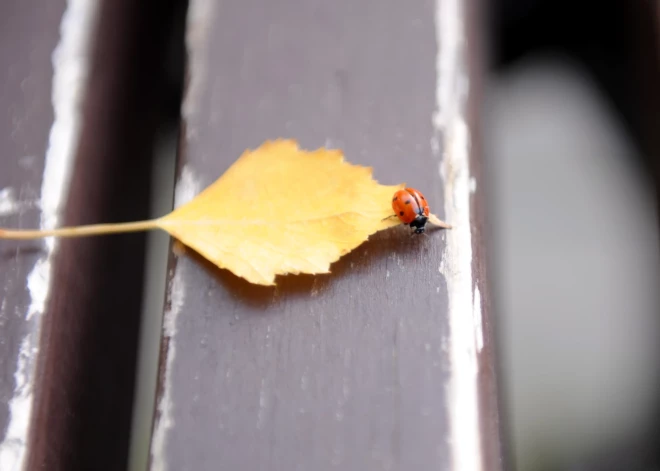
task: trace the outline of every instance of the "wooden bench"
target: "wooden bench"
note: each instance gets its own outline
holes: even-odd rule
[[[286,469],[412,469],[503,470],[488,286],[483,245],[481,151],[478,121],[483,65],[482,13],[477,0],[325,2],[242,0],[190,0],[185,40],[187,56],[174,204],[181,204],[220,176],[243,151],[271,138],[293,137],[305,147],[340,147],[350,162],[373,166],[375,178],[387,185],[405,181],[425,192],[435,213],[457,227],[410,239],[404,229],[382,232],[335,264],[331,276],[281,277],[277,288],[256,287],[190,256],[172,256],[162,286],[167,286],[151,437],[132,437],[134,447],[149,443],[144,452],[149,470]],[[7,110],[0,131],[0,218],[2,227],[30,228],[148,218],[154,140],[165,113],[164,59],[172,26],[182,21],[179,2],[61,1],[40,9],[34,0],[10,1],[13,16],[18,48],[0,48],[0,62],[8,71],[0,96],[0,109]],[[4,285],[0,315],[0,467],[4,469],[126,469],[130,445],[146,245],[144,233],[117,236],[38,242],[0,241],[0,282]]]

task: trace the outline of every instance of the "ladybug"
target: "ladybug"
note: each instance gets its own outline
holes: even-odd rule
[[[420,234],[424,233],[429,214],[429,206],[424,196],[418,190],[411,188],[406,188],[396,192],[393,197],[392,203],[392,207],[400,221],[414,229],[413,233]]]

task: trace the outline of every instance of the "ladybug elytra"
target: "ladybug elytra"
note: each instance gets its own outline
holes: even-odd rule
[[[396,215],[402,223],[410,226],[415,234],[420,234],[424,233],[429,214],[429,206],[424,196],[418,190],[411,188],[406,188],[396,192],[393,197],[392,203],[392,207]]]

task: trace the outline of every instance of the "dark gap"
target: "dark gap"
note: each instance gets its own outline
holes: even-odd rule
[[[167,275],[171,254],[171,239],[166,233],[153,232],[148,235],[145,267],[147,279],[144,286],[133,411],[128,471],[141,471],[150,468],[150,451],[152,431],[156,418],[156,403],[162,342],[162,319],[165,308]],[[186,74],[186,22],[188,6],[188,1],[178,1],[175,6],[176,12],[166,49],[166,64],[167,96],[165,102],[165,121],[159,131],[156,153],[152,170],[152,187],[151,218],[161,217],[172,209],[179,140],[183,127],[180,112]]]
[[[127,468],[145,266],[146,234],[132,234],[63,240],[53,265],[53,280],[42,335],[27,469],[67,470],[123,470]],[[84,121],[69,190],[68,202],[62,223],[68,225],[139,220],[149,217],[150,182],[155,140],[161,129],[177,126],[182,83],[183,27],[187,4],[180,0],[104,0],[101,5],[87,94],[83,105]]]
[[[492,56],[493,74],[503,72],[520,61],[535,55],[548,53],[566,57],[579,63],[586,71],[620,118],[625,130],[642,156],[652,156],[657,146],[649,134],[648,122],[657,122],[658,104],[653,88],[641,86],[657,73],[658,56],[657,17],[654,2],[628,2],[624,0],[609,0],[602,2],[572,2],[568,0],[496,0],[490,9],[493,38]],[[646,159],[637,163],[640,172],[653,172],[654,161]]]

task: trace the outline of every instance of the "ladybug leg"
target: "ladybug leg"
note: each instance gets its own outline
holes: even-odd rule
[[[412,226],[410,226],[412,230],[410,236],[412,237],[416,235],[426,235],[426,232],[424,228],[422,226],[422,228],[414,226],[410,225]]]
[[[391,218],[396,217],[397,217],[395,213],[394,215],[392,215],[382,219],[381,221],[384,221]]]

